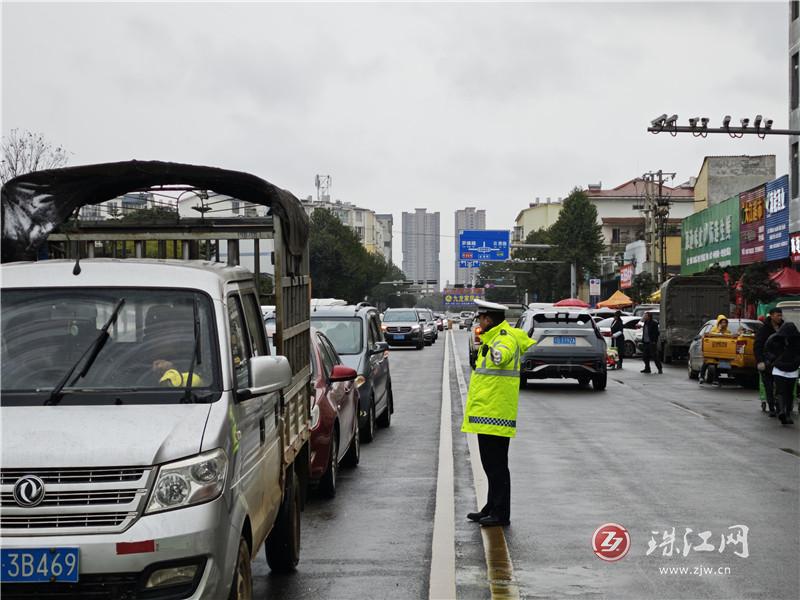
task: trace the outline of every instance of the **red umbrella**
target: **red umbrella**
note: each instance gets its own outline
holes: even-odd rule
[[[575,298],[566,298],[568,299],[563,299],[555,303],[553,306],[558,307],[565,307],[588,308],[589,306],[587,303],[579,299]]]

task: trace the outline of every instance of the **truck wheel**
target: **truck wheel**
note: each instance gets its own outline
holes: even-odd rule
[[[371,398],[364,430],[361,430],[361,442],[368,443],[374,440],[375,434],[376,421],[375,410],[374,397]]]
[[[337,487],[338,456],[339,446],[339,437],[338,428],[335,427],[331,438],[329,462],[326,471],[320,480],[318,489],[321,495],[326,498],[335,498]]]
[[[387,403],[385,411],[380,416],[377,421],[378,426],[382,428],[386,428],[390,427],[391,423],[391,417],[393,410],[393,396],[391,388],[391,385],[389,385],[386,392],[387,396]]]
[[[252,600],[252,576],[250,550],[246,538],[240,537],[238,554],[231,589],[229,595],[229,600]]]
[[[592,380],[592,384],[594,391],[602,391],[606,389],[607,383],[607,373],[603,371],[603,373],[593,376]]]
[[[690,379],[697,380],[699,376],[699,372],[692,369],[691,366],[691,360],[689,359],[687,363],[688,369],[688,376]]]
[[[356,418],[355,430],[348,450],[342,461],[342,464],[348,467],[356,467],[360,461],[360,434],[358,420]]]
[[[283,500],[274,526],[266,541],[265,548],[266,558],[271,570],[280,573],[286,573],[294,571],[299,561],[301,528],[300,521],[300,490],[298,481],[291,465],[287,470],[286,481]]]

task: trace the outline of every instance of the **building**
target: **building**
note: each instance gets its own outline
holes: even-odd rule
[[[479,268],[474,267],[460,268],[459,234],[462,230],[486,230],[486,217],[485,210],[478,210],[472,206],[467,208],[455,211],[455,230],[456,235],[455,244],[455,281],[456,285],[465,284],[472,285],[474,278],[478,275]]]
[[[561,210],[561,203],[562,199],[553,200],[549,197],[543,201],[537,197],[534,202],[530,203],[528,208],[521,210],[515,219],[515,223],[513,235],[513,241],[518,242],[524,242],[531,232],[549,228],[556,222]]]
[[[789,110],[789,129],[800,130],[800,2],[792,1],[790,5],[789,16],[790,21],[789,32],[789,69],[789,91],[790,95]],[[800,232],[800,172],[799,168],[800,140],[799,136],[789,136],[789,143],[790,231],[794,233]]]
[[[776,170],[776,157],[772,155],[749,156],[744,154],[734,156],[706,156],[696,179],[694,190],[695,203],[693,212],[697,212],[706,208],[720,203],[744,190],[751,189],[775,178]]]
[[[605,246],[605,253],[601,262],[601,275],[604,280],[614,279],[625,260],[626,250],[629,257],[638,255],[632,254],[629,245],[637,240],[652,241],[647,256],[649,265],[642,265],[640,257],[636,262],[635,272],[650,271],[657,277],[656,263],[661,261],[656,252],[655,237],[648,235],[648,224],[643,210],[647,193],[654,197],[657,192],[654,185],[645,182],[642,178],[634,178],[612,189],[603,189],[601,183],[589,185],[585,191],[589,199],[596,208]],[[666,263],[668,273],[677,273],[680,269],[680,224],[682,219],[693,213],[694,199],[693,180],[675,187],[662,186],[661,196],[669,201],[669,212],[666,221]]]
[[[388,264],[392,264],[393,224],[393,214],[375,214],[380,233],[382,253]]]
[[[348,202],[342,202],[341,200],[331,201],[329,196],[323,195],[320,200],[314,200],[310,196],[300,202],[310,218],[314,211],[320,208],[331,211],[341,222],[355,232],[363,246],[370,252],[384,254],[384,241],[382,233],[382,229],[378,222],[376,214],[371,210],[358,207]]]
[[[163,200],[156,202],[153,192],[133,192],[95,205],[88,205],[81,207],[79,214],[80,219],[88,221],[96,221],[123,217],[137,210],[160,208],[168,208],[175,211],[175,202]]]
[[[439,258],[440,246],[440,212],[429,213],[423,208],[417,208],[414,213],[402,212],[402,250],[403,254],[402,269],[408,279],[416,281],[435,281],[434,288],[438,290],[440,279],[440,262]]]

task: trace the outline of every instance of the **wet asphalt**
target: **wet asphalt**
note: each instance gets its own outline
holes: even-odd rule
[[[665,366],[664,375],[640,374],[641,362],[630,358],[621,371],[611,371],[606,392],[596,392],[566,381],[533,382],[521,393],[517,436],[511,443],[512,523],[505,533],[521,598],[720,599],[737,598],[800,599],[800,418],[794,427],[784,427],[761,412],[757,392],[730,385],[707,387],[687,378],[685,365]],[[360,466],[340,472],[339,492],[332,501],[311,496],[303,516],[301,563],[296,573],[288,576],[270,575],[262,552],[254,562],[255,598],[427,598],[436,489],[444,338],[422,351],[393,349],[390,357],[396,408],[390,429],[380,429],[374,442],[363,446]],[[480,528],[463,518],[476,502],[465,436],[460,433],[461,407],[453,359],[450,375],[454,461],[456,584],[458,598],[490,598]],[[617,562],[605,562],[594,556],[591,539],[594,530],[606,522],[620,523],[631,533],[629,554]],[[720,553],[721,535],[737,524],[748,526],[748,558],[739,557],[743,544],[726,544]],[[454,332],[454,343],[468,381],[466,332]],[[711,552],[699,552],[700,532],[710,532]],[[673,526],[676,540],[671,557],[665,554]]]

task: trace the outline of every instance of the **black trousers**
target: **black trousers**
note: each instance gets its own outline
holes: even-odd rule
[[[760,374],[765,390],[765,397],[770,412],[775,412],[776,410],[775,398],[774,379],[771,372],[772,366],[768,364],[765,369]]]
[[[645,370],[650,371],[650,360],[654,360],[657,369],[661,371],[662,367],[658,353],[657,344],[654,342],[643,343],[643,358]]]
[[[621,367],[623,363],[625,343],[624,336],[625,335],[621,335],[613,339],[614,347],[617,349],[619,357],[619,364]]]
[[[510,473],[508,467],[508,454],[510,438],[485,434],[478,434],[478,442],[481,462],[488,480],[488,490],[487,501],[481,512],[495,517],[504,521],[510,521]]]
[[[776,375],[773,376],[775,391],[777,413],[790,418],[793,407],[794,395],[794,385],[797,380],[794,378],[787,378]]]

